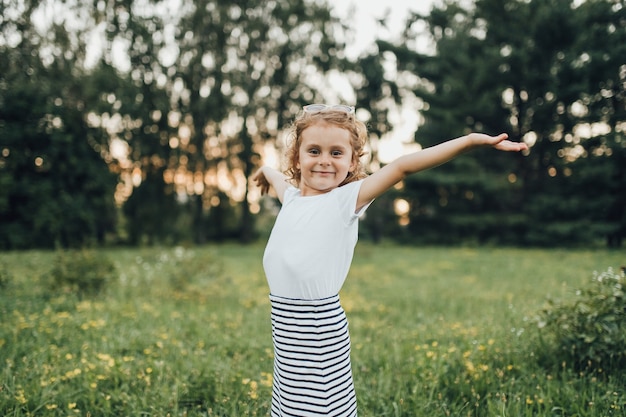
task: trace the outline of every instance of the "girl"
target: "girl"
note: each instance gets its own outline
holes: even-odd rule
[[[502,151],[520,151],[528,148],[525,144],[508,141],[506,134],[491,136],[473,133],[399,158],[368,177],[360,161],[367,136],[366,126],[356,119],[354,107],[313,104],[304,107],[292,125],[286,175],[268,167],[262,167],[252,178],[264,193],[273,187],[282,205],[265,249],[263,263],[270,290],[272,332],[274,347],[274,371],[271,416],[357,416],[357,409],[350,362],[350,340],[347,321],[338,294],[348,273],[358,235],[358,220],[375,198],[410,174],[440,165],[466,151],[483,146],[490,146]]]

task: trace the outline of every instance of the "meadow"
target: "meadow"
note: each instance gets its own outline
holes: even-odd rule
[[[261,263],[263,246],[226,244],[192,248],[106,249],[97,253],[115,264],[115,279],[95,295],[82,295],[49,285],[57,253],[37,251],[0,253],[0,416],[267,416],[269,411],[272,377],[272,349],[268,293]],[[626,412],[626,379],[619,374],[575,372],[566,364],[546,366],[546,348],[535,320],[548,298],[566,299],[591,279],[593,273],[626,264],[624,251],[546,249],[409,247],[360,243],[347,281],[340,295],[349,320],[352,342],[352,362],[360,416],[623,416]],[[562,363],[557,356],[551,363]]]

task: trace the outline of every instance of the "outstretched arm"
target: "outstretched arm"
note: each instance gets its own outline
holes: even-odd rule
[[[268,193],[271,186],[274,189],[280,202],[282,203],[284,194],[289,185],[287,178],[284,174],[272,168],[263,165],[252,177],[252,180],[255,181],[257,186],[261,187],[261,193],[264,194]]]
[[[450,160],[463,153],[476,148],[490,146],[498,150],[507,151],[520,151],[528,149],[527,144],[508,141],[508,135],[504,133],[497,136],[491,136],[483,134],[472,133],[468,135],[450,140],[429,148],[400,157],[365,179],[360,189],[356,207],[357,211],[363,206],[409,175],[421,171],[438,166]]]

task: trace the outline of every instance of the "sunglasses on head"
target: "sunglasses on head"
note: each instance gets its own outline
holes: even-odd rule
[[[343,112],[347,114],[352,114],[355,112],[355,108],[353,106],[341,105],[337,105],[315,104],[311,104],[303,106],[304,113],[317,113],[326,110],[334,110]]]

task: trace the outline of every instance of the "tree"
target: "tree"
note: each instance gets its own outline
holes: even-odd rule
[[[0,21],[3,36],[1,43],[4,61],[13,68],[2,75],[3,103],[28,97],[34,105],[12,106],[15,111],[0,128],[16,137],[25,137],[11,118],[17,113],[25,130],[38,125],[36,145],[50,150],[43,165],[53,162],[50,155],[67,156],[68,152],[57,152],[70,140],[74,151],[88,145],[79,158],[73,158],[62,176],[55,176],[60,165],[56,162],[49,173],[54,182],[33,194],[41,197],[59,188],[71,190],[71,200],[83,207],[91,206],[105,213],[92,216],[98,223],[98,239],[113,225],[111,196],[113,191],[127,221],[132,242],[154,242],[184,238],[186,234],[172,231],[190,219],[187,233],[196,243],[233,234],[248,242],[253,228],[246,180],[279,136],[283,128],[303,104],[323,99],[324,74],[343,65],[342,45],[335,36],[345,28],[331,15],[327,4],[315,1],[241,2],[209,1],[183,1],[175,11],[171,3],[160,1],[111,0],[66,2],[59,0],[40,4],[28,1],[11,3],[12,12]],[[23,186],[12,179],[28,164],[18,167],[16,156],[32,151],[29,147],[7,142],[2,149],[0,209],[13,210]],[[70,173],[97,178],[94,195],[80,195],[83,191],[63,183]],[[91,217],[83,222],[58,222],[67,228],[73,224],[89,235]],[[32,22],[45,21],[45,30],[38,32]],[[30,181],[28,187],[43,186],[43,182]],[[19,75],[19,68],[29,68],[27,76]],[[119,182],[111,181],[106,165]],[[240,222],[232,222],[233,214],[238,214]],[[52,221],[64,217],[41,216]],[[80,170],[72,164],[84,162]],[[22,198],[38,201],[31,195]]]
[[[104,43],[97,66],[91,71],[88,83],[91,87],[90,100],[92,115],[102,129],[111,145],[121,145],[127,151],[120,156],[109,158],[108,162],[126,186],[118,196],[126,222],[129,241],[133,244],[170,242],[183,236],[175,229],[179,224],[180,209],[175,188],[172,179],[166,175],[169,165],[177,156],[177,151],[169,142],[176,131],[169,119],[171,104],[170,90],[171,76],[161,57],[168,44],[166,29],[168,11],[158,11],[168,3],[157,1],[142,2],[131,0],[114,0],[92,12],[93,25],[106,28],[101,35]]]
[[[573,108],[569,111],[582,111],[580,115],[581,122],[576,132],[584,149],[583,158],[572,163],[574,172],[581,166],[580,175],[572,176],[574,180],[587,177],[583,170],[589,170],[593,173],[600,172],[601,179],[587,184],[578,184],[578,189],[585,194],[585,200],[590,206],[586,217],[597,221],[603,228],[602,232],[606,237],[607,245],[611,247],[619,247],[626,236],[626,139],[624,125],[626,118],[626,63],[623,58],[626,54],[626,5],[624,1],[587,1],[578,8],[579,27],[587,28],[577,40],[576,48],[577,54],[573,62],[578,76],[585,86],[575,102],[580,109]]]
[[[405,35],[406,41],[398,45],[380,42],[380,48],[395,54],[399,72],[413,79],[413,93],[425,103],[422,110],[423,124],[417,131],[416,141],[427,147],[474,130],[493,134],[511,130],[506,119],[506,111],[500,104],[502,100],[497,78],[500,49],[487,44],[484,40],[485,23],[475,19],[472,10],[467,10],[455,3],[447,3],[438,8],[434,8],[428,16],[415,15],[413,22],[424,21],[437,51],[431,55],[408,49],[406,45],[411,45],[410,39],[424,34],[414,32],[410,21]],[[521,155],[500,154],[482,150],[460,157],[439,168],[408,178],[405,182],[405,191],[402,197],[410,203],[408,231],[417,241],[451,243],[466,239],[486,242],[498,239],[509,242],[517,240],[521,219],[515,214],[520,164],[523,160]]]
[[[417,140],[426,145],[473,130],[492,133],[509,132],[513,139],[526,141],[532,149],[525,157],[481,152],[466,156],[407,183],[407,191],[413,200],[415,232],[436,233],[435,226],[446,227],[440,231],[457,239],[468,233],[482,240],[504,240],[512,243],[545,244],[588,243],[608,234],[623,234],[623,177],[623,134],[619,127],[624,120],[624,67],[613,45],[623,45],[625,29],[623,2],[597,0],[585,2],[578,6],[567,0],[553,2],[478,0],[473,7],[464,8],[455,3],[446,3],[426,16],[415,15],[407,29],[407,40],[416,35],[412,29],[417,21],[425,24],[437,47],[434,55],[417,53],[401,45],[384,45],[397,56],[399,70],[418,74],[414,92],[426,102],[425,123],[417,133]],[[593,158],[600,156],[610,163],[601,174]],[[580,136],[586,126],[595,126],[598,133]],[[598,187],[581,186],[601,180]]]
[[[37,2],[26,1],[9,6],[0,26],[0,182],[0,249],[18,249],[34,247],[79,246],[104,241],[105,233],[112,231],[115,219],[113,197],[116,181],[101,157],[102,148],[94,132],[86,123],[81,78],[80,64],[84,56],[84,47],[65,28],[62,21],[49,21],[46,30],[38,30],[34,16],[41,11]]]
[[[127,161],[119,161],[116,168],[133,193],[142,193],[142,197],[130,197],[124,210],[133,226],[132,236],[149,238],[167,223],[185,224],[174,219],[180,216],[190,218],[188,235],[198,244],[208,239],[236,235],[243,241],[250,240],[253,228],[248,195],[247,179],[258,164],[267,144],[274,142],[287,122],[301,106],[319,96],[316,87],[322,73],[335,67],[340,59],[342,45],[334,40],[334,31],[341,29],[324,3],[293,1],[265,2],[183,1],[176,10],[168,9],[168,4],[156,1],[117,0],[98,10],[96,21],[106,28],[106,43],[99,67],[99,103],[93,112],[100,124],[106,124],[113,141],[124,143],[128,148]],[[232,231],[230,222],[214,225],[229,216],[228,211],[238,213],[240,220]],[[148,204],[161,213],[161,217],[142,215],[141,204]],[[123,45],[125,68],[115,61]],[[187,210],[186,214],[169,203],[173,198]]]
[[[326,4],[317,2],[289,0],[273,2],[235,1],[184,2],[176,33],[178,49],[171,95],[176,98],[172,112],[180,116],[179,132],[183,131],[187,136],[181,137],[180,157],[169,169],[186,173],[194,185],[187,193],[192,203],[193,220],[192,227],[196,232],[194,241],[202,242],[208,226],[203,221],[210,218],[211,211],[223,204],[223,194],[227,193],[231,205],[239,204],[240,227],[237,233],[242,241],[250,240],[253,228],[248,198],[247,180],[259,163],[265,145],[275,140],[283,128],[302,105],[313,101],[321,96],[317,89],[323,73],[336,67],[341,57],[342,45],[335,40],[335,31],[339,29],[338,21],[332,17]]]

